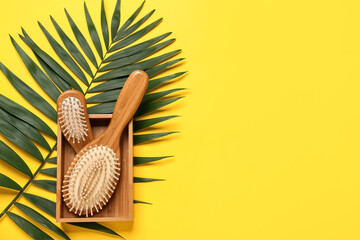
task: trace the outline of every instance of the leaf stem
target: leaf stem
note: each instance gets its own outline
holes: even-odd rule
[[[36,171],[35,171],[33,175],[24,186],[18,193],[14,198],[8,205],[0,214],[0,218],[4,215],[17,200],[22,194],[34,179],[45,164],[49,158],[50,156],[56,148],[57,144],[56,142],[44,160],[40,165]]]

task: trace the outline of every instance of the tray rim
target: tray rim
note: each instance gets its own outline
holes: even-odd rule
[[[56,192],[56,222],[94,222],[94,221],[98,222],[121,221],[133,221],[133,181],[129,188],[129,192],[131,199],[130,207],[128,216],[101,217],[96,217],[78,218],[60,217],[61,213],[62,207],[61,209],[62,204],[61,203],[62,199],[61,195],[61,191],[58,190],[62,188],[62,182],[58,178],[63,174],[60,167],[62,163],[61,158],[62,160],[62,155],[61,150],[57,149],[57,180],[56,187],[57,191]],[[128,128],[128,147],[129,145],[128,154],[129,168],[131,168],[130,174],[129,178],[133,179],[133,119],[131,119],[127,126]],[[95,119],[111,119],[113,114],[88,114],[90,120]],[[57,147],[61,146],[63,137],[59,123],[57,125]]]

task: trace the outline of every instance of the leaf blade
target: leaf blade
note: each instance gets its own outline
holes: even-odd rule
[[[131,44],[132,43],[136,41],[142,37],[156,27],[162,20],[162,18],[160,18],[142,29],[130,35],[124,39],[114,44],[109,50],[109,52],[113,52]]]
[[[75,223],[67,223],[78,227],[80,227],[90,229],[106,233],[113,235],[115,235],[124,239],[123,237],[114,231],[98,223],[94,222],[77,222]]]
[[[39,21],[38,23],[39,25],[44,34],[48,40],[53,49],[58,56],[69,69],[87,86],[89,86],[89,84],[86,77],[80,68],[67,52],[51,35]]]
[[[27,193],[23,193],[23,196],[32,203],[39,208],[53,217],[56,217],[56,203],[52,201],[42,197]]]
[[[13,204],[20,209],[23,212],[35,221],[55,233],[61,237],[65,239],[70,240],[70,238],[58,227],[42,215],[33,209],[23,204],[16,202]]]
[[[160,179],[150,178],[134,177],[134,183],[141,183],[148,182],[161,181],[165,181],[165,179]]]
[[[40,172],[42,173],[56,178],[57,176],[57,168],[55,167],[56,168],[51,168],[41,169]]]
[[[55,163],[56,165],[57,161],[57,157],[53,157],[51,158],[50,158],[46,161],[50,163]]]
[[[21,148],[34,157],[40,161],[44,161],[43,157],[41,153],[37,147],[22,133],[12,125],[8,122],[2,118],[0,118],[0,132],[3,136],[16,145]]]
[[[152,203],[142,201],[138,200],[135,200],[133,201],[135,205],[137,203],[144,204],[152,205]]]
[[[30,37],[25,31],[23,28],[22,31],[24,35],[24,37],[21,36],[22,40],[31,48],[36,55],[40,58],[54,71],[71,86],[77,90],[83,93],[82,89],[81,88],[71,75],[60,65],[51,57],[45,52],[41,49],[39,47]]]
[[[103,53],[101,44],[99,36],[95,26],[88,10],[85,1],[84,3],[84,8],[87,24],[89,33],[95,47],[97,51],[100,58],[103,59]]]
[[[1,63],[0,64],[0,68],[1,70],[9,81],[18,92],[31,104],[36,108],[47,116],[51,119],[56,122],[57,118],[57,115],[55,109],[43,98],[25,83],[8,69],[6,66]]]
[[[183,75],[188,72],[180,72],[173,74],[160,78],[149,81],[147,89],[147,91],[149,91],[161,85],[162,84],[179,77]]]
[[[116,5],[113,14],[111,24],[111,38],[114,39],[116,35],[119,28],[120,22],[120,16],[121,18],[120,9],[120,4],[121,4],[120,0],[117,0],[116,3]]]
[[[134,157],[134,165],[137,165],[144,164],[157,161],[167,158],[173,157],[175,156],[163,156],[161,157]]]
[[[0,108],[0,116],[4,119],[10,124],[12,125],[25,135],[49,151],[51,150],[51,148],[43,136],[41,135],[37,129],[36,129],[31,125],[12,115]]]
[[[133,125],[134,131],[135,132],[141,130],[156,124],[176,117],[180,117],[176,115],[171,115],[173,116],[167,116],[155,118],[153,118],[142,120],[138,120],[134,121],[134,127]]]
[[[11,189],[20,191],[22,189],[20,185],[10,178],[5,175],[0,173],[0,186]]]
[[[51,192],[56,193],[56,181],[50,180],[33,180],[32,183],[42,188]]]
[[[171,34],[171,32],[167,32],[169,33],[166,33],[146,41],[124,49],[117,52],[116,52],[110,56],[105,59],[104,58],[104,63],[110,62],[121,58],[130,56],[134,54],[138,53],[154,44],[159,41],[160,41],[165,38]]]
[[[79,50],[76,46],[57,23],[53,17],[51,15],[50,17],[52,22],[61,39],[68,51],[71,55],[77,62],[85,71],[88,75],[92,77],[93,75],[89,65]]]
[[[138,7],[135,11],[127,20],[122,26],[119,30],[118,33],[119,34],[123,32],[126,28],[128,28],[137,16],[138,14],[141,10],[145,3],[145,1],[143,1],[139,8]]]
[[[96,59],[87,41],[69,14],[65,8],[65,12],[70,25],[75,36],[80,46],[89,59],[93,64],[95,67],[96,68],[98,67]]]
[[[55,102],[59,96],[60,92],[53,83],[34,61],[28,56],[12,37],[10,36],[12,43],[22,60],[29,72],[45,93]]]
[[[172,39],[165,41],[154,46],[144,50],[136,54],[116,60],[102,67],[99,71],[105,71],[125,66],[133,63],[143,59],[147,57],[168,46],[175,41],[175,39]]]
[[[10,99],[5,97],[4,95],[0,94],[0,104],[1,108],[2,108],[11,114],[18,117],[19,118],[45,133],[51,137],[55,139],[56,139],[56,135],[47,124],[34,114],[25,108]]]
[[[178,132],[163,132],[159,133],[155,133],[147,134],[135,135],[133,136],[134,140],[134,145],[140,144],[145,142],[153,140],[173,134]]]
[[[106,49],[108,50],[109,46],[109,33],[107,20],[105,10],[104,4],[104,0],[102,0],[101,5],[101,23],[102,33]]]
[[[33,175],[30,169],[24,161],[18,154],[2,141],[0,139],[0,159],[2,159],[2,160],[16,169],[30,177],[34,176]]]
[[[126,76],[130,74],[135,70],[145,70],[161,62],[174,56],[178,54],[181,50],[174,50],[176,51],[169,52],[153,58],[149,59],[130,65],[115,69],[111,71],[105,73],[98,77],[93,80],[95,82],[103,81],[121,77]],[[99,73],[101,70],[100,68]]]
[[[117,41],[127,36],[132,33],[144,23],[155,11],[155,9],[153,10],[147,14],[137,22],[130,27],[119,34],[116,37],[114,41]]]
[[[35,239],[54,239],[52,238],[40,229],[33,224],[28,221],[22,217],[14,213],[10,212],[6,212],[6,213],[11,219],[13,221],[26,233]]]
[[[146,114],[161,108],[166,106],[184,97],[177,97],[175,98],[167,99],[162,101],[154,102],[143,105],[141,105],[135,114],[134,117],[138,117]]]

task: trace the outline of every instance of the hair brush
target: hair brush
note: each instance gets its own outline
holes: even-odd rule
[[[117,100],[110,123],[106,130],[82,149],[77,154],[71,163],[64,177],[62,191],[64,200],[70,212],[74,212],[74,214],[83,215],[87,217],[95,212],[99,212],[107,203],[111,197],[117,185],[120,175],[120,138],[125,127],[131,119],[139,106],[147,88],[148,82],[148,77],[145,72],[138,70],[131,73],[124,86]]]
[[[77,91],[73,90],[69,90],[64,92],[58,97],[57,104],[58,122],[60,126],[62,132],[65,137],[76,153],[78,152],[86,145],[94,139],[88,116],[87,107],[85,98],[83,94]]]

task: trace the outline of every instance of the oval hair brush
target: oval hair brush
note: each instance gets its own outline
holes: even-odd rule
[[[86,145],[94,139],[93,134],[89,120],[88,115],[86,101],[84,95],[78,91],[74,90],[69,90],[64,92],[58,97],[57,104],[58,121],[62,132],[65,137],[76,153],[78,152]]]
[[[111,121],[107,129],[80,151],[71,163],[64,177],[62,191],[64,200],[70,212],[73,212],[79,216],[84,215],[87,217],[95,212],[99,212],[111,197],[117,185],[120,175],[120,139],[124,129],[135,113],[140,104],[148,85],[148,77],[145,72],[138,70],[131,73],[124,86],[117,100]]]

